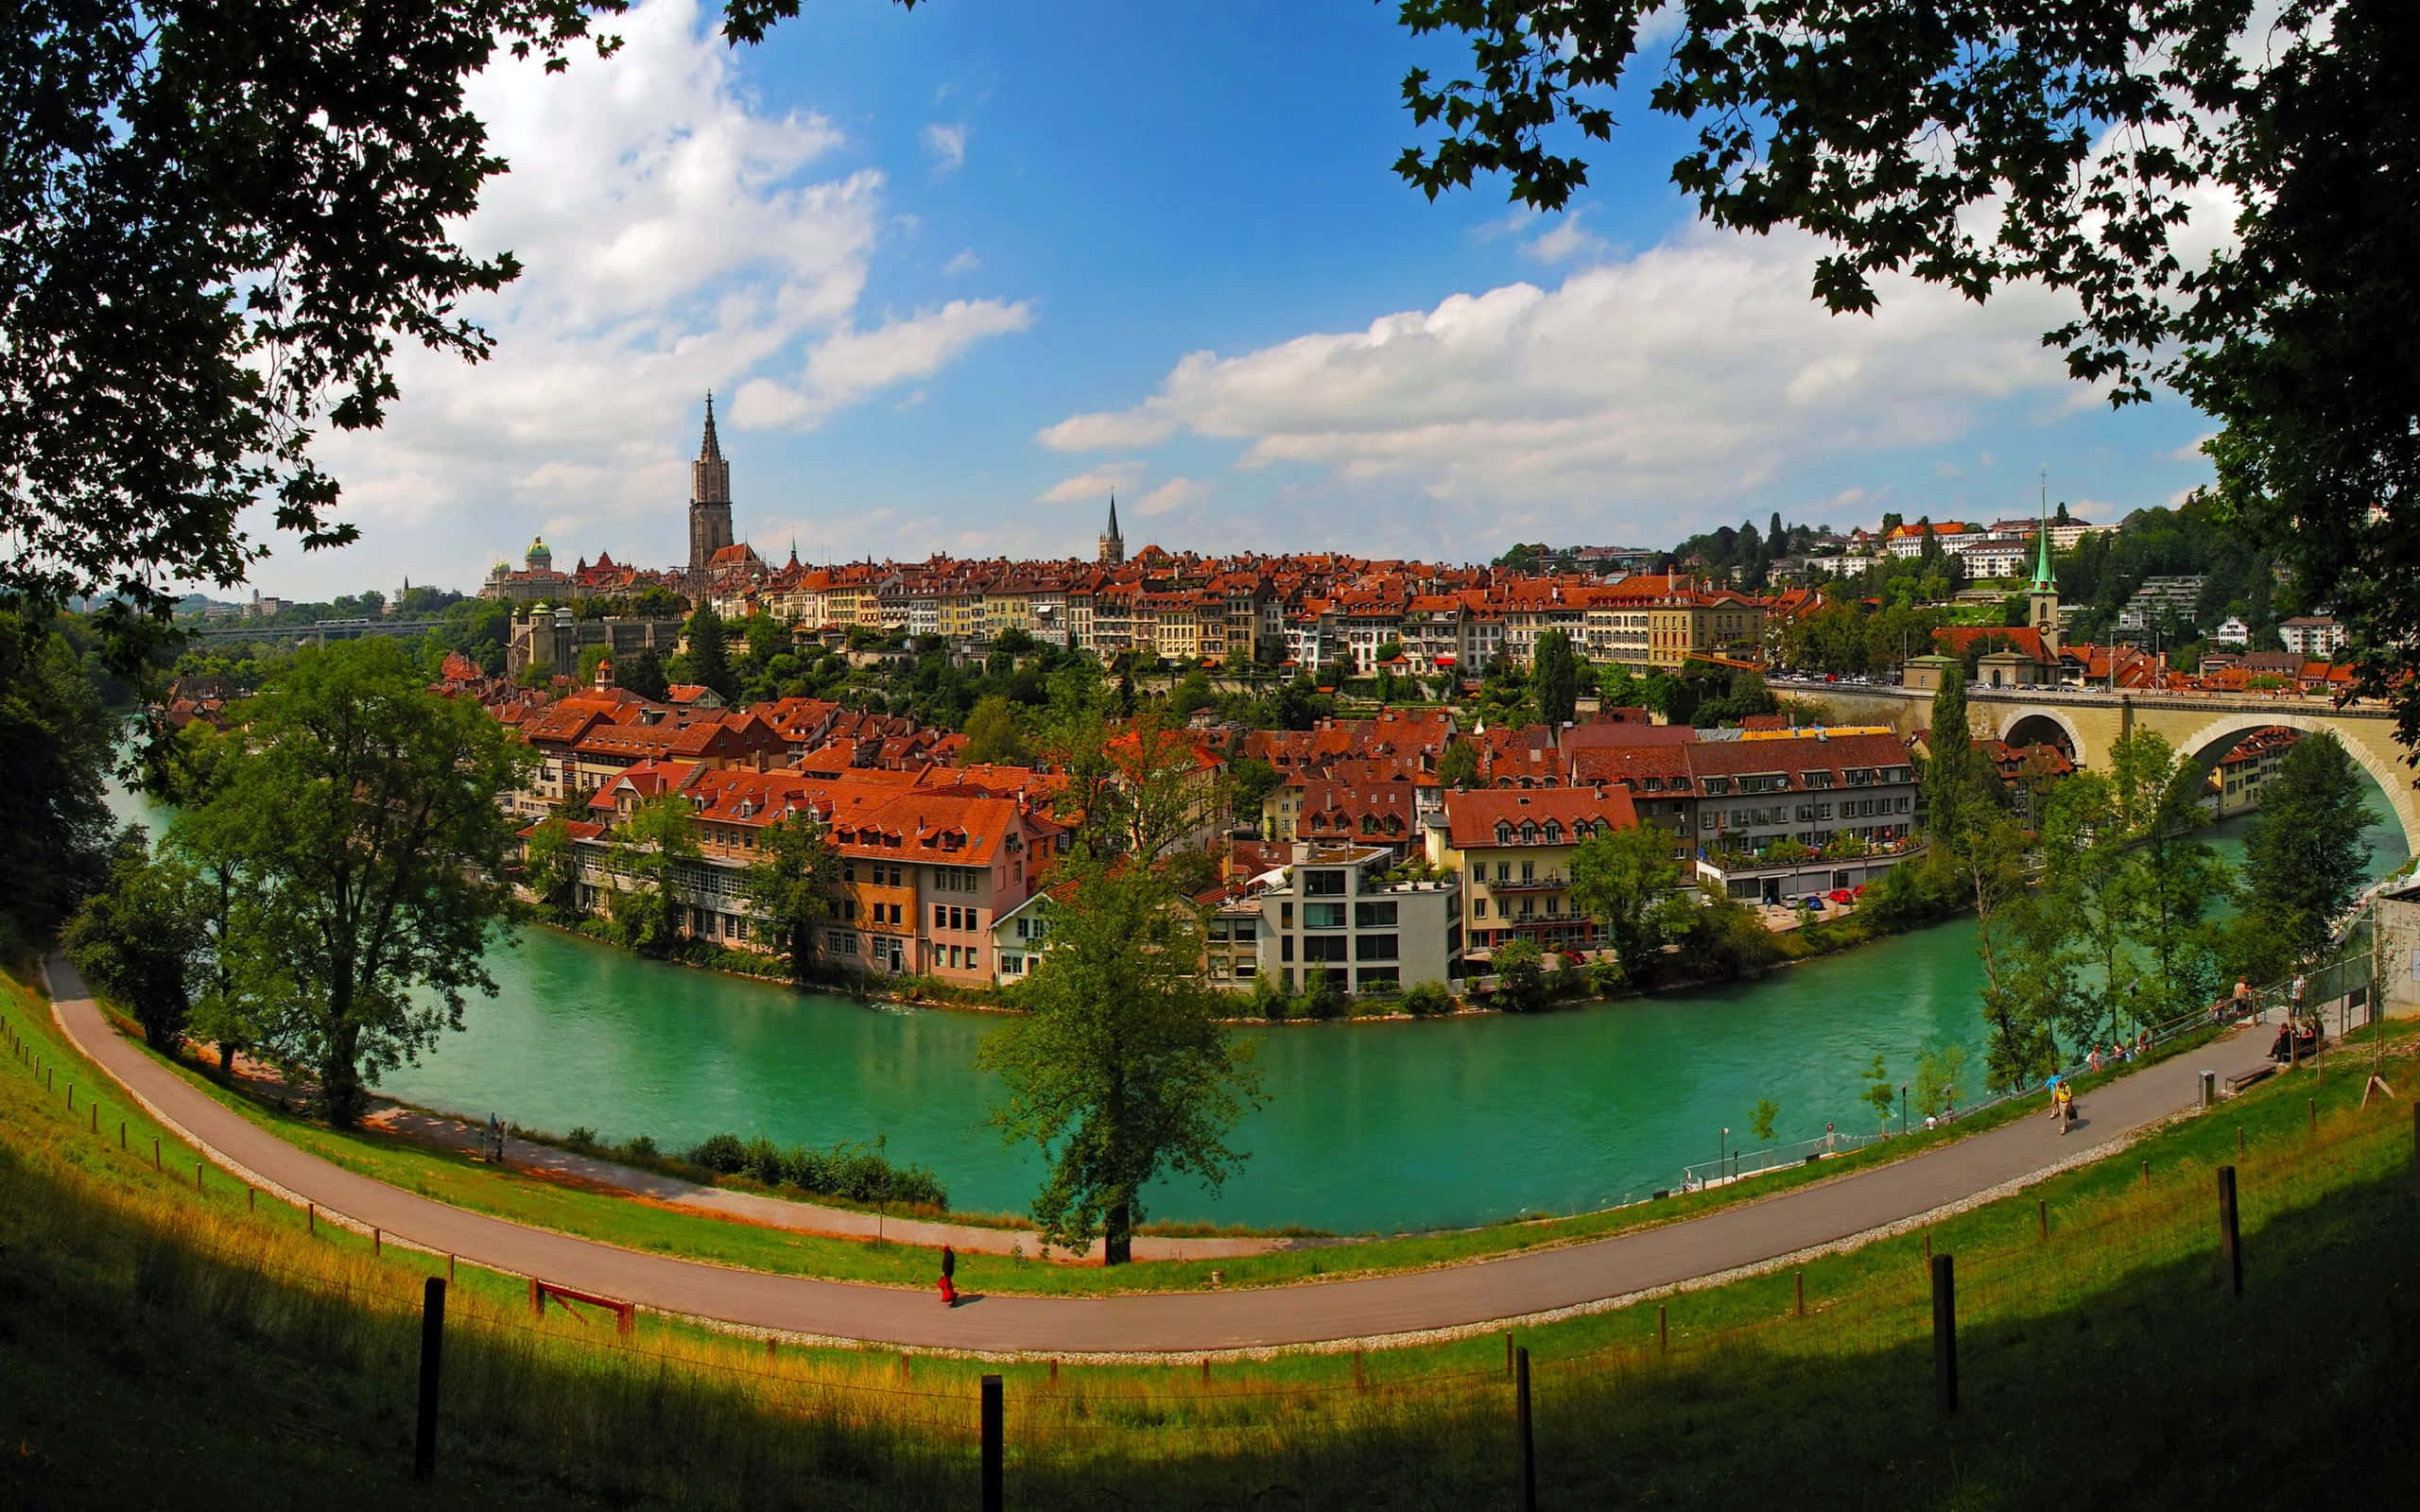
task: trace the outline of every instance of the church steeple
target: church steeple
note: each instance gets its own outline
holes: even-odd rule
[[[1125,549],[1116,516],[1114,491],[1110,499],[1107,525],[1098,540],[1098,559],[1101,564],[1114,565],[1122,563],[1125,558]]]
[[[2043,472],[2041,511],[2037,524],[2037,559],[2034,576],[2028,592],[2029,618],[2041,643],[2046,662],[2054,663],[2050,675],[2055,678],[2055,664],[2059,648],[2059,597],[2052,567],[2048,512],[2047,506],[2047,469]]]
[[[689,586],[693,598],[704,591],[708,564],[717,551],[735,542],[729,467],[720,451],[710,390],[706,397],[706,407],[700,454],[691,465],[692,490],[688,507]]]

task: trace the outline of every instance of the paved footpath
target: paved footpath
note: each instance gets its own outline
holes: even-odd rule
[[[2203,1068],[2225,1076],[2261,1064],[2269,1032],[2259,1027],[2118,1079],[2082,1101],[2077,1127],[2063,1138],[2039,1115],[1852,1176],[1661,1227],[1564,1246],[1406,1274],[1269,1288],[1086,1298],[981,1296],[981,1263],[960,1264],[961,1305],[944,1309],[933,1291],[776,1276],[644,1253],[470,1212],[347,1171],[285,1143],[203,1093],[110,1028],[70,965],[51,961],[56,1017],[71,1040],[153,1111],[241,1177],[316,1203],[413,1245],[508,1272],[740,1327],[907,1347],[1059,1355],[1205,1352],[1371,1338],[1472,1327],[1586,1305],[1786,1256],[1900,1222],[2048,1169],[2194,1105]]]

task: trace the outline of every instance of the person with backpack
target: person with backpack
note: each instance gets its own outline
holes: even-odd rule
[[[940,1288],[942,1297],[946,1307],[954,1307],[957,1299],[957,1293],[954,1283],[954,1275],[956,1260],[954,1249],[945,1244],[942,1251]]]

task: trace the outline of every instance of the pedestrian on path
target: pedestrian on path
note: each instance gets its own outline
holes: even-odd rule
[[[2054,1091],[2054,1105],[2060,1126],[2060,1133],[2063,1138],[2074,1121],[2075,1113],[2074,1094],[2071,1085],[2062,1080]]]
[[[2234,990],[2233,1002],[2236,1014],[2239,1017],[2257,1012],[2256,997],[2247,978],[2239,977]]]
[[[945,1244],[942,1251],[940,1287],[941,1295],[945,1306],[954,1308],[957,1298],[957,1292],[954,1283],[956,1259],[954,1248]]]

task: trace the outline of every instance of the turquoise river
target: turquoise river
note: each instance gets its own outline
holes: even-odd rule
[[[1152,1217],[1348,1232],[1468,1225],[1531,1211],[1578,1211],[1642,1196],[1743,1135],[1754,1104],[1768,1096],[1780,1107],[1777,1140],[1820,1135],[1828,1120],[1862,1131],[1859,1074],[1877,1054],[1902,1081],[1927,1046],[1981,1043],[1973,923],[1959,919],[1731,987],[1540,1014],[1253,1029],[1268,1102],[1235,1135],[1251,1159],[1216,1198],[1183,1181],[1154,1194]],[[856,1003],[640,959],[580,938],[533,927],[490,959],[499,994],[469,1003],[463,1030],[384,1080],[381,1090],[420,1104],[559,1131],[585,1125],[611,1141],[644,1133],[673,1148],[723,1129],[789,1144],[884,1139],[890,1157],[931,1165],[962,1211],[1020,1211],[1032,1193],[1041,1161],[1028,1148],[1010,1148],[985,1121],[996,1086],[972,1064],[978,1040],[997,1021],[986,1014]],[[2407,857],[2401,833],[2383,822],[2369,833],[2380,874]],[[2242,820],[2213,832],[2230,861],[2241,857]],[[157,823],[138,798],[118,794],[123,815]]]

